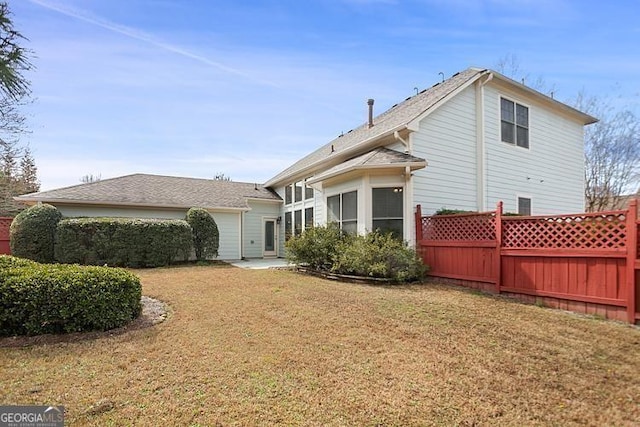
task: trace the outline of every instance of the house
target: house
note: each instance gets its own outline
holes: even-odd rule
[[[263,229],[276,228],[282,201],[275,193],[258,184],[142,174],[134,174],[105,180],[21,196],[16,199],[31,205],[39,202],[53,204],[66,217],[122,217],[147,218],[185,219],[187,211],[192,207],[201,207],[207,209],[215,219],[220,232],[219,259],[257,258],[277,255],[277,241],[263,242]]]
[[[221,258],[238,257],[283,256],[286,238],[314,225],[337,222],[343,230],[362,233],[376,229],[388,230],[410,242],[414,240],[413,212],[419,203],[427,214],[443,208],[485,211],[491,209],[502,199],[506,211],[528,214],[582,212],[584,205],[583,127],[596,119],[491,70],[470,68],[408,98],[376,116],[373,99],[368,101],[368,120],[360,126],[334,139],[281,172],[262,185],[203,180],[135,175],[62,189],[22,196],[17,199],[31,203],[39,201],[55,204],[66,215],[117,215],[126,210],[128,216],[142,214],[141,208],[149,208],[145,215],[166,215],[175,204],[181,216],[189,206],[206,206],[221,223],[221,236],[235,228],[235,234],[224,239],[237,245],[221,252]],[[117,195],[126,178],[132,186],[139,185],[132,181],[176,180],[176,186],[167,186],[160,195],[143,187]],[[228,206],[214,198],[238,184],[244,198]],[[114,183],[107,194],[98,193],[85,200],[97,188],[89,185]],[[200,196],[184,201],[177,200],[195,192]]]

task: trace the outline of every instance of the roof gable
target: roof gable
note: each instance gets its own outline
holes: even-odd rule
[[[448,79],[404,100],[374,118],[373,124],[370,128],[367,122],[333,140],[301,159],[266,182],[265,186],[270,187],[281,184],[285,184],[292,180],[302,178],[323,169],[330,168],[341,162],[374,148],[373,144],[383,138],[403,129],[415,130],[417,123],[448,100],[483,76],[488,76],[487,81],[495,77],[499,81],[512,87],[528,96],[535,98],[548,107],[571,117],[585,124],[594,123],[596,119],[552,98],[547,96],[492,70],[476,68],[470,68],[452,76]]]
[[[371,151],[353,158],[345,162],[339,164],[317,175],[312,179],[307,182],[311,184],[325,180],[347,172],[362,169],[389,168],[408,167],[412,170],[420,169],[426,167],[427,163],[425,159],[416,157],[412,155],[400,152],[383,147],[379,147]]]
[[[358,147],[365,145],[368,141],[372,141],[407,127],[411,121],[439,103],[456,91],[476,80],[485,70],[471,68],[454,75],[450,78],[404,100],[374,118],[372,128],[365,123],[328,143],[306,156],[265,183],[267,187],[276,185],[325,162],[331,163],[332,158],[338,158],[342,154],[352,152],[356,156]]]
[[[225,209],[248,210],[247,199],[255,199],[269,201],[278,201],[282,200],[275,193],[258,184],[204,179],[175,177],[144,174],[135,174],[58,189],[19,196],[17,200],[28,202],[68,203],[176,208],[201,207],[211,209]]]

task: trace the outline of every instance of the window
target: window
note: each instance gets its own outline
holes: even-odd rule
[[[305,211],[305,229],[313,227],[314,221],[314,209],[312,208],[306,208]]]
[[[351,191],[353,192],[344,193],[333,196],[327,198],[327,223],[335,222],[338,223],[341,229],[349,233],[357,233],[357,191]]]
[[[373,188],[372,195],[373,231],[377,230],[385,233],[390,232],[395,238],[403,239],[403,204],[404,200],[402,187],[397,187],[393,188]]]
[[[292,212],[285,212],[285,240],[289,240],[289,239],[292,235]]]
[[[528,107],[519,104],[501,97],[501,135],[502,141],[510,144],[514,144],[520,147],[529,148],[529,114]]]
[[[292,203],[292,190],[291,185],[287,185],[285,188],[285,204],[288,205]]]
[[[294,212],[294,232],[295,236],[299,236],[302,232],[302,210],[297,210],[295,211]]]
[[[302,182],[298,182],[294,184],[295,188],[295,200],[296,202],[304,200],[302,198],[302,186],[303,186]]]
[[[529,198],[518,197],[518,214],[528,216],[532,215],[531,214],[531,199]]]
[[[312,199],[314,196],[314,192],[313,188],[305,185],[305,199]]]

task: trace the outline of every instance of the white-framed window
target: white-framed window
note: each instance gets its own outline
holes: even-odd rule
[[[402,239],[404,235],[404,200],[402,187],[389,187],[385,188],[372,188],[372,230],[376,231],[380,231],[384,233],[391,232],[394,237]]]
[[[307,185],[306,184],[306,179],[305,182],[305,200],[313,199],[314,197],[314,192],[313,188]]]
[[[518,214],[526,216],[531,216],[531,198],[523,197],[519,197],[517,198],[518,208]]]
[[[296,182],[294,185],[294,191],[295,189],[294,195],[295,199],[293,200],[296,202],[303,201],[303,182]]]
[[[500,98],[501,120],[501,141],[524,148],[529,148],[529,108],[511,100],[502,97]]]
[[[292,202],[292,187],[291,185],[287,185],[286,187],[285,185],[285,205],[290,205]]]
[[[355,234],[357,231],[357,191],[352,191],[327,197],[327,223],[338,223],[341,229],[346,232]]]

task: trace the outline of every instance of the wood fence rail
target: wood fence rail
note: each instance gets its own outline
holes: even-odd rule
[[[13,218],[11,217],[0,217],[0,254],[11,254],[10,245],[10,235],[9,231]]]
[[[633,199],[626,210],[564,215],[521,217],[503,215],[502,201],[494,211],[468,214],[422,216],[420,204],[416,210],[416,236],[417,248],[426,264],[430,266],[429,275],[451,280],[461,285],[499,293],[509,294],[530,302],[538,302],[552,307],[592,314],[633,323],[640,319],[640,261],[638,257],[640,226],[637,216],[637,201]]]

